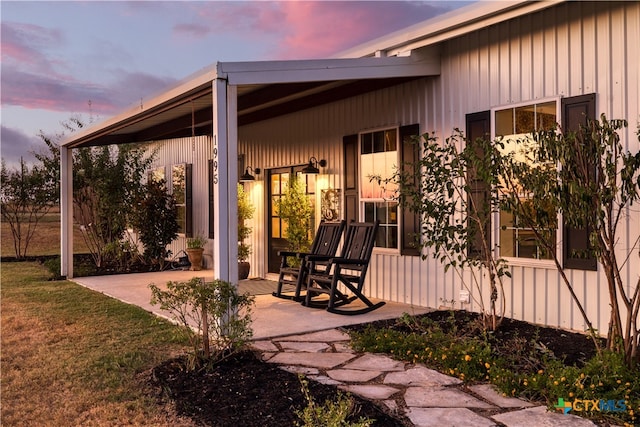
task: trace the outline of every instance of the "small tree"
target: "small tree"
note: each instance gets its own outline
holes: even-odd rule
[[[288,249],[295,252],[304,252],[308,250],[311,242],[310,238],[312,207],[301,180],[294,176],[289,181],[286,189],[283,195],[277,204],[277,210],[278,214],[286,223],[286,229],[285,234],[289,247]]]
[[[144,148],[130,144],[125,145],[83,148],[74,150],[73,159],[73,188],[74,220],[79,224],[83,236],[96,265],[101,268],[110,261],[112,252],[109,248],[117,247],[124,236],[134,205],[143,189],[142,183],[146,171],[153,161],[154,153],[148,155]],[[65,132],[74,132],[84,127],[83,121],[75,116],[61,124],[65,130],[51,137],[41,132],[40,136],[47,148],[45,152],[34,153],[45,173],[47,182],[52,183],[52,192],[59,201],[60,154],[59,141],[65,136]]]
[[[251,249],[250,245],[244,242],[251,234],[251,227],[247,226],[245,221],[252,218],[255,210],[249,199],[247,194],[244,190],[242,184],[237,184],[238,204],[238,260],[242,262],[246,261],[251,253]]]
[[[74,218],[80,225],[83,236],[97,266],[102,267],[110,261],[105,257],[104,248],[110,243],[122,239],[126,230],[135,201],[139,199],[144,187],[141,183],[146,172],[153,160],[153,155],[148,156],[142,147],[131,145],[123,145],[114,147],[81,148],[74,157]]]
[[[57,200],[55,189],[47,178],[46,171],[36,166],[29,168],[21,157],[19,170],[8,170],[3,159],[0,174],[1,183],[0,190],[0,203],[2,220],[9,224],[11,230],[14,246],[14,251],[16,258],[21,259],[25,258],[32,238],[40,221],[51,209],[55,204]]]
[[[562,213],[565,224],[574,228],[590,230],[591,255],[596,257],[604,270],[608,288],[611,313],[607,345],[609,349],[624,353],[626,362],[631,364],[638,360],[638,348],[640,344],[640,327],[638,320],[640,309],[640,277],[631,279],[633,283],[626,283],[620,269],[638,253],[640,236],[632,236],[632,246],[625,249],[622,259],[618,226],[624,217],[632,213],[630,208],[640,197],[640,152],[632,154],[623,149],[618,132],[627,126],[626,120],[607,120],[603,114],[600,121],[589,121],[588,126],[577,132],[560,133],[553,129],[536,133],[534,137],[537,144],[528,144],[522,154],[532,161],[519,161],[513,158],[506,162],[503,174],[507,187],[521,187],[527,195],[526,200],[514,196],[514,192],[506,192],[504,198],[505,207],[516,213],[534,232],[536,240],[550,252],[555,253],[556,242],[545,233],[555,220],[557,212]],[[556,255],[555,262],[558,270],[574,300],[577,304],[591,332],[596,334]]]
[[[445,267],[445,271],[454,268],[467,290],[478,289],[477,293],[471,293],[482,310],[484,328],[497,329],[504,314],[504,301],[498,305],[498,298],[504,298],[503,279],[510,276],[506,260],[493,257],[495,253],[488,230],[492,212],[498,204],[497,194],[493,185],[496,179],[496,164],[497,148],[487,141],[480,139],[462,149],[457,148],[464,143],[464,135],[457,129],[452,136],[446,139],[445,144],[441,145],[433,133],[413,137],[412,142],[420,147],[420,155],[416,162],[397,168],[392,177],[382,182],[398,184],[394,198],[402,206],[420,215],[421,227],[415,243],[421,249],[431,249],[433,257],[438,259]],[[488,183],[482,197],[474,197],[479,182]],[[485,303],[483,275],[488,277],[489,301]]]
[[[218,280],[208,283],[202,278],[194,278],[185,282],[167,282],[167,290],[162,290],[153,284],[149,284],[152,294],[151,305],[159,304],[161,309],[168,310],[177,322],[184,326],[193,347],[188,368],[195,369],[205,364],[210,366],[225,359],[242,350],[253,335],[251,327],[251,311],[255,298],[247,293],[242,295],[237,292],[236,286],[222,280]]]
[[[144,187],[145,191],[139,195],[131,217],[131,222],[134,228],[138,230],[140,239],[144,246],[144,254],[145,258],[163,269],[165,258],[169,255],[166,246],[177,238],[179,230],[178,217],[175,198],[167,192],[164,180],[156,180],[150,179]]]

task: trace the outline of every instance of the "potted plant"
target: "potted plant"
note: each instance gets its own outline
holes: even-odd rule
[[[207,242],[207,238],[198,234],[197,236],[187,239],[187,248],[186,250],[191,266],[190,270],[197,271],[202,270],[202,261],[203,257],[204,247]]]
[[[295,252],[305,252],[309,250],[311,241],[310,237],[312,212],[313,208],[305,191],[304,184],[300,178],[294,177],[288,181],[288,185],[283,195],[277,204],[278,215],[287,223],[286,235],[285,235],[288,245],[288,250]],[[287,260],[291,266],[298,266],[300,262],[299,258],[291,257]]]
[[[246,225],[245,221],[252,218],[254,213],[254,207],[249,200],[248,195],[244,190],[243,184],[238,184],[237,188],[238,200],[238,271],[239,279],[244,279],[248,278],[250,269],[250,264],[247,260],[251,252],[251,246],[243,241],[251,235],[251,228]]]

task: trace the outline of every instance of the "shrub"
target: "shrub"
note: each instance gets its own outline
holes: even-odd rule
[[[251,309],[255,298],[248,294],[238,294],[236,287],[226,281],[218,280],[211,282],[204,282],[203,278],[195,277],[185,282],[168,282],[166,291],[161,290],[155,284],[149,284],[152,294],[151,305],[159,304],[161,309],[168,310],[176,321],[184,326],[190,342],[193,347],[193,353],[189,355],[189,363],[188,370],[198,368],[204,365],[211,366],[242,350],[253,335],[251,327]]]
[[[626,422],[632,424],[637,421],[636,414],[640,408],[640,382],[637,368],[628,366],[623,353],[610,351],[603,351],[585,362],[583,366],[569,366],[554,356],[548,349],[538,342],[539,338],[535,335],[528,339],[516,336],[499,346],[489,333],[481,333],[481,326],[471,323],[463,327],[457,327],[452,317],[441,322],[427,318],[418,319],[405,314],[400,322],[393,327],[379,328],[370,325],[360,332],[351,332],[352,346],[358,351],[370,351],[390,354],[397,359],[424,364],[443,373],[458,377],[466,382],[481,381],[490,381],[506,396],[521,397],[545,402],[552,411],[560,398],[568,401],[579,400],[624,401],[627,410],[618,412],[585,411],[574,413],[588,418],[612,420],[617,423]]]
[[[167,246],[177,237],[179,228],[175,197],[167,192],[164,181],[149,180],[145,187],[145,191],[139,195],[131,216],[132,224],[139,232],[140,240],[144,246],[144,255],[147,260],[159,264],[161,270],[164,266],[164,261],[168,256]]]
[[[323,406],[318,406],[309,392],[307,380],[300,376],[300,380],[303,393],[308,403],[306,407],[300,411],[296,411],[296,415],[301,419],[302,424],[296,422],[296,426],[313,427],[367,427],[373,424],[375,420],[367,419],[362,417],[356,422],[350,422],[346,420],[354,413],[354,406],[353,399],[348,395],[344,395],[339,391],[335,401],[327,400]]]

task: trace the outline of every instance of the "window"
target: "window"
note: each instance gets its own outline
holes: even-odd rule
[[[392,200],[396,186],[392,184],[379,185],[376,180],[372,180],[373,175],[384,180],[392,176],[398,163],[398,132],[396,128],[360,134],[360,200],[364,221],[380,221],[380,225],[376,239],[376,247],[389,248],[398,248],[398,203]]]
[[[165,181],[165,168],[166,167],[162,166],[151,170],[148,174],[148,180],[151,181],[159,182],[161,181]]]
[[[176,201],[176,206],[178,215],[179,233],[183,234],[187,237],[192,236],[192,223],[191,214],[192,200],[191,177],[191,164],[179,164],[172,166],[172,172],[171,179],[173,195]]]
[[[535,143],[532,138],[532,133],[536,131],[553,128],[557,121],[557,101],[546,102],[495,110],[494,115],[494,121],[495,137],[503,137],[504,153],[513,153],[517,156],[518,145]],[[506,257],[541,259],[552,259],[554,255],[538,245],[532,229],[521,224],[517,216],[505,211],[499,211],[499,235],[500,255]],[[546,230],[551,240],[555,241],[557,224],[553,229]],[[523,205],[527,206],[526,195],[520,195]]]

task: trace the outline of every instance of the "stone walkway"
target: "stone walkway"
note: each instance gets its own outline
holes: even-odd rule
[[[415,426],[453,427],[520,426],[524,427],[569,426],[581,427],[596,426],[590,421],[576,416],[550,412],[543,406],[536,406],[524,400],[504,397],[487,384],[464,387],[461,381],[420,365],[397,361],[384,355],[355,353],[349,346],[349,335],[337,329],[256,341],[252,344],[254,348],[262,353],[263,360],[281,365],[283,369],[296,373],[301,373],[313,380],[336,386],[352,394],[374,401],[381,406],[385,406],[393,413],[405,415]]]

